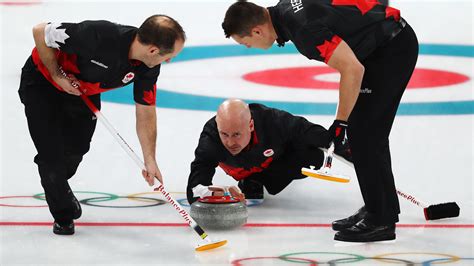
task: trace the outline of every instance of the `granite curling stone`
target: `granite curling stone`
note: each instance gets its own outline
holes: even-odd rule
[[[199,225],[205,229],[217,229],[222,230],[233,229],[243,225],[247,222],[248,214],[246,205],[238,200],[228,196],[210,196],[199,199],[191,205],[190,215]]]

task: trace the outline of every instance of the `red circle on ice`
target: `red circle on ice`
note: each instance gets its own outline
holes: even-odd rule
[[[338,75],[336,70],[325,66],[320,66],[316,67],[297,67],[267,70],[249,73],[244,75],[243,79],[252,82],[267,85],[291,88],[318,89],[336,89],[339,87],[338,82]],[[417,89],[438,87],[459,84],[468,81],[469,77],[465,75],[449,71],[429,69],[417,68],[414,72],[412,77],[408,85],[408,89]]]

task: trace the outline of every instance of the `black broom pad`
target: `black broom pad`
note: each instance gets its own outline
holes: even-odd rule
[[[424,209],[425,219],[428,220],[434,220],[452,217],[458,217],[460,212],[460,209],[456,202],[450,202],[448,203],[444,203],[435,205],[431,205],[428,207]]]

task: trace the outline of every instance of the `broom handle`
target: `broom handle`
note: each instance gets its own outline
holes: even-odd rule
[[[81,93],[80,97],[94,114],[97,118],[107,129],[112,135],[122,148],[134,161],[141,170],[146,170],[145,166],[143,162],[128,144],[105,117],[96,107],[89,98],[85,95]],[[175,209],[185,220],[202,239],[205,239],[208,235],[204,231],[197,223],[179,203],[166,191],[163,185],[157,180],[159,185],[155,185],[154,191],[158,191],[162,193],[167,200]]]
[[[426,208],[428,207],[427,204],[424,203],[418,199],[414,196],[400,190],[401,189],[396,188],[396,191],[399,196],[422,208]]]
[[[426,208],[429,206],[428,205],[418,199],[414,196],[405,192],[401,191],[400,189],[396,188],[396,191],[399,196],[422,208]],[[327,155],[323,164],[325,168],[331,168],[332,164],[333,155],[334,149],[334,142],[331,142],[329,149],[328,147]],[[353,164],[352,165],[354,168]]]
[[[327,151],[327,155],[324,162],[324,168],[331,168],[332,164],[334,149],[334,142],[331,142],[330,146]]]

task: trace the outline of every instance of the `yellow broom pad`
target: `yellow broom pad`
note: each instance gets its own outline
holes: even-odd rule
[[[217,248],[222,246],[226,244],[227,242],[227,240],[219,240],[221,241],[216,241],[200,245],[199,245],[194,249],[197,251],[203,251]]]
[[[301,172],[302,174],[310,177],[317,178],[325,180],[334,182],[347,183],[351,180],[350,179],[344,176],[331,173],[326,171],[316,170],[302,167]]]

